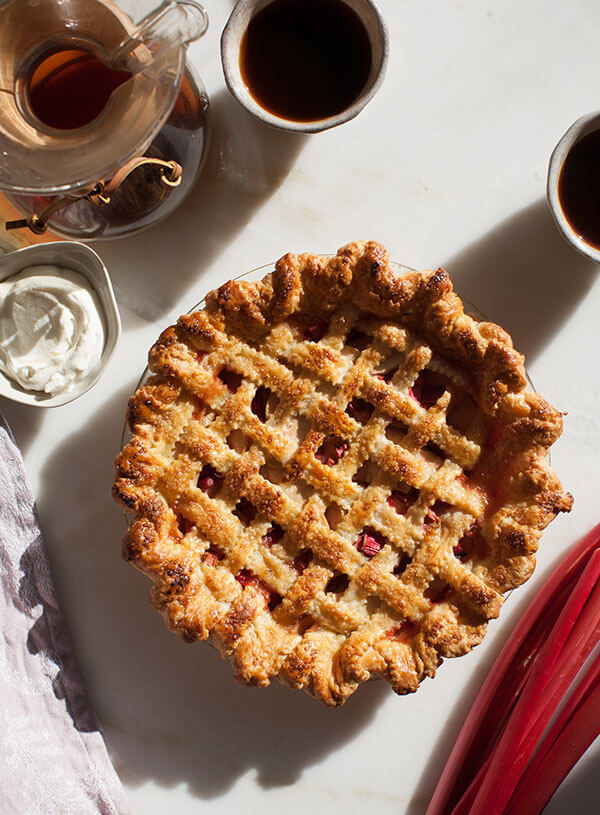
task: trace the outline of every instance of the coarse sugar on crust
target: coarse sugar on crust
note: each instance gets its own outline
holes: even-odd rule
[[[184,316],[163,332],[149,354],[150,377],[130,399],[127,414],[133,437],[117,457],[114,495],[134,515],[121,549],[124,557],[153,579],[151,599],[171,629],[188,641],[212,639],[242,682],[265,687],[274,677],[331,705],[341,705],[361,683],[377,675],[387,680],[398,694],[415,691],[424,676],[433,676],[442,658],[463,655],[482,640],[488,620],[498,616],[505,592],[523,583],[532,573],[541,532],[558,512],[569,511],[573,501],[549,466],[546,453],[562,431],[562,415],[539,395],[527,390],[523,358],[504,329],[466,314],[445,270],[399,273],[390,263],[386,249],[376,242],[352,242],[333,257],[285,254],[261,282],[230,281],[206,297],[206,308]]]

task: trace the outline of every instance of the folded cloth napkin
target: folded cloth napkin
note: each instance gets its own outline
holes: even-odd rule
[[[20,453],[0,415],[0,627],[0,813],[10,815],[86,815],[94,813],[122,815],[131,811],[120,781],[111,763],[96,719],[88,704],[82,679],[77,668],[66,624],[57,600],[30,489],[26,478]]]

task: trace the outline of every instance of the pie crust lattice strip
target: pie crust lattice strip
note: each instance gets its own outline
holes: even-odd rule
[[[547,464],[547,450],[562,432],[562,415],[537,394],[527,391],[523,356],[514,350],[510,336],[499,326],[467,316],[445,270],[399,274],[390,263],[385,248],[374,242],[355,242],[331,257],[287,254],[261,282],[231,281],[207,296],[205,309],[183,316],[163,333],[149,354],[150,377],[130,399],[127,416],[133,435],[118,457],[114,494],[134,515],[123,543],[123,556],[152,578],[151,600],[171,628],[188,641],[211,639],[244,683],[265,686],[275,677],[332,705],[342,704],[361,682],[380,675],[400,694],[415,691],[423,677],[433,676],[442,658],[465,654],[483,638],[488,620],[497,616],[505,594],[532,574],[540,533],[558,512],[569,510],[573,502]]]

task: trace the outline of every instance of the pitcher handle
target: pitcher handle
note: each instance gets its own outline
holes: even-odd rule
[[[110,63],[114,66],[136,73],[147,68],[156,60],[162,57],[172,49],[187,45],[203,36],[208,27],[208,16],[203,6],[194,0],[167,0],[161,6],[144,18],[126,39],[122,41],[114,53],[110,55]]]

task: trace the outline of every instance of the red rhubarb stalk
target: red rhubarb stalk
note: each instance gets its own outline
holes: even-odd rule
[[[594,551],[532,669],[524,689],[491,756],[491,760],[470,811],[470,815],[502,815],[533,751],[559,702],[596,642],[600,620],[600,603],[587,602],[600,576],[600,551]]]
[[[558,787],[589,746],[600,733],[600,656],[598,656],[568,700],[557,720],[544,739],[522,777],[514,793],[506,815],[529,815],[533,812],[541,812],[544,808]]]
[[[539,793],[533,780],[526,785],[527,798],[521,794],[520,770],[525,766],[535,749],[540,735],[548,724],[573,679],[600,638],[600,552],[595,550],[573,593],[574,598],[571,602],[572,614],[566,614],[559,619],[557,626],[568,626],[574,615],[574,623],[562,648],[554,655],[562,634],[554,629],[547,645],[540,653],[526,680],[524,699],[517,707],[498,746],[490,753],[456,806],[451,810],[453,815],[473,815],[486,812],[490,815],[530,815],[543,809],[532,808],[522,803],[531,797],[546,796],[546,802],[600,730],[600,720],[592,728],[594,735],[589,737],[587,732],[578,740],[571,736],[570,751],[555,757],[563,771],[561,776],[558,769],[552,776],[550,765],[542,769],[544,787]],[[595,673],[585,677],[577,691],[569,699],[563,712],[527,767],[523,778],[542,761],[546,753],[595,680]],[[510,730],[516,734],[514,751],[510,762],[503,768],[498,755]],[[510,800],[515,809],[504,809],[500,792],[503,784],[514,786],[518,781],[518,787]],[[480,805],[482,790],[486,788],[494,791],[497,808],[485,801]],[[521,725],[522,737],[518,745],[519,721]],[[600,674],[600,656],[598,665],[594,664]],[[581,613],[577,614],[577,605],[581,606]]]
[[[591,553],[600,546],[600,524],[580,541],[562,561],[535,597],[506,643],[474,703],[455,744],[427,810],[427,815],[442,815],[450,812],[481,768],[502,731],[527,678],[527,673],[547,636],[547,620],[556,620]],[[473,799],[472,793],[469,797],[471,804]]]

